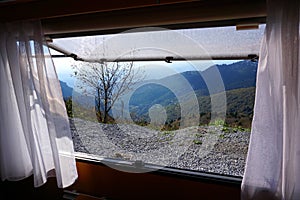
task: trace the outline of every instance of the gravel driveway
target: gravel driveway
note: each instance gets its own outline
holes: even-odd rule
[[[230,133],[226,133],[222,132],[222,127],[214,126],[202,126],[198,127],[194,126],[174,131],[158,131],[133,124],[104,124],[87,121],[73,117],[70,122],[75,151],[111,158],[123,159],[132,161],[141,160],[146,163],[156,164],[160,165],[208,172],[212,172],[226,175],[243,176],[245,162],[248,148],[250,133],[238,131]]]

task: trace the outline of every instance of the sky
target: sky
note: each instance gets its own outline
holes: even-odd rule
[[[213,65],[220,64],[229,64],[240,61],[238,60],[212,60],[208,61],[194,61],[190,62],[180,61],[175,61],[171,63],[167,63],[163,61],[143,62],[137,62],[134,67],[141,68],[145,74],[145,80],[156,79],[160,79],[172,75],[176,73],[180,73],[186,71],[203,71],[209,67]],[[74,79],[71,75],[75,73],[71,66],[75,64],[78,61],[75,61],[71,58],[53,58],[54,63],[59,80],[67,83],[68,86],[73,87],[74,85]]]
[[[157,28],[153,27],[129,30],[123,33],[112,35],[106,35],[63,38],[54,39],[53,44],[79,56],[86,59],[107,59],[132,58],[133,56],[137,58],[164,58],[168,56],[186,58],[200,58],[199,57],[209,58],[213,56],[218,57],[233,57],[246,56],[250,54],[258,54],[265,27],[264,25],[260,25],[259,29],[238,31],[236,30],[235,26],[193,29],[171,30]],[[172,61],[172,63],[167,63],[163,61],[149,62],[135,62],[134,67],[142,67],[146,75],[146,79],[159,79],[176,73],[180,73],[186,71],[203,71],[209,67],[216,64],[230,64],[238,60],[208,60],[206,61],[191,61],[187,62],[181,61]],[[70,58],[53,58],[57,73],[60,80],[66,82],[69,86],[73,87],[74,81],[70,74],[74,73],[71,66],[78,63]],[[58,53],[50,50],[52,55]],[[157,29],[161,31],[152,31]]]

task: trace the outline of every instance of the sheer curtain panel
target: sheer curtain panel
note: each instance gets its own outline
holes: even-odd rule
[[[258,69],[257,80],[256,100],[254,110],[254,118],[252,124],[252,130],[245,172],[242,184],[242,199],[300,199],[300,78],[299,61],[300,57],[299,50],[299,18],[300,0],[269,0],[267,3],[267,21],[265,33],[261,49]]]
[[[56,176],[58,187],[63,188],[72,184],[77,178],[77,172],[69,123],[65,108],[59,81],[48,49],[45,45],[40,23],[39,21],[31,21],[27,22],[0,23],[0,149],[0,163],[1,169],[0,174],[2,180],[20,180],[33,175],[35,187],[43,185],[49,176]]]

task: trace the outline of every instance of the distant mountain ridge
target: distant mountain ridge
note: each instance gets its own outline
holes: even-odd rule
[[[131,97],[130,101],[130,105],[139,111],[146,110],[155,104],[160,104],[166,106],[173,102],[174,103],[177,101],[172,89],[165,87],[165,85],[175,85],[178,90],[182,91],[181,95],[187,95],[187,91],[191,90],[188,88],[192,88],[197,96],[206,96],[218,93],[223,91],[227,91],[236,89],[243,88],[255,87],[256,83],[256,79],[257,63],[249,61],[242,61],[227,65],[226,64],[213,66],[202,72],[194,71],[187,71],[182,73],[169,76],[159,80],[155,81],[157,83],[151,83],[151,82],[140,87],[135,91]],[[219,88],[218,87],[208,90],[207,83],[206,85],[205,79],[213,79],[210,83],[212,86],[214,81],[216,82],[219,80],[214,80],[218,71],[222,79],[218,81],[223,82],[224,86]],[[183,79],[187,82],[178,81]]]
[[[209,95],[208,89],[203,77],[204,76],[208,77],[216,72],[216,68],[220,72],[224,85],[226,91],[234,89],[251,87],[255,87],[256,81],[257,63],[250,61],[241,61],[236,63],[228,64],[216,65],[209,68],[202,72],[196,71],[188,71],[166,77],[158,80],[157,83],[162,83],[166,85],[176,83],[179,78],[180,77],[185,79],[195,91],[201,91],[201,95]],[[67,98],[72,96],[73,88],[69,86],[64,82],[60,81],[62,89],[63,97]],[[150,86],[142,86],[139,90],[139,94],[142,94],[144,90],[144,92],[149,92]],[[156,91],[160,87],[155,87],[155,93],[157,93],[156,97],[161,95],[165,89],[161,88],[162,91]],[[148,94],[144,96],[149,96]]]
[[[69,86],[68,86],[66,82],[60,81],[61,88],[63,96],[63,97],[65,100],[71,97],[72,97],[73,92],[73,88]]]
[[[218,69],[219,70],[221,75],[224,82],[225,88],[226,91],[234,89],[242,88],[255,87],[256,85],[257,62],[247,61],[242,61],[228,65],[217,65]]]

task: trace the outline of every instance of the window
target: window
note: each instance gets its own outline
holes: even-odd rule
[[[156,168],[143,168],[142,172],[164,167],[242,177],[249,140],[255,94],[256,70],[260,44],[264,29],[264,25],[260,25],[258,29],[237,31],[235,27],[221,27],[194,29],[170,30],[154,28],[138,29],[114,35],[91,36],[53,39],[49,45],[52,49],[52,54],[56,66],[69,116],[76,151],[97,159],[112,159],[116,162],[123,163],[132,163],[138,166],[156,166]],[[113,164],[117,169],[126,170]]]

